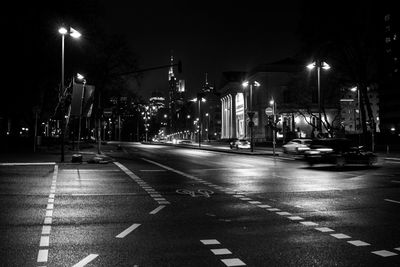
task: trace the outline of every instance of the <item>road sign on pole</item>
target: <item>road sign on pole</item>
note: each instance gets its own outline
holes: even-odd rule
[[[268,116],[273,115],[274,111],[273,113],[273,108],[271,107],[267,107],[265,110],[265,114]]]

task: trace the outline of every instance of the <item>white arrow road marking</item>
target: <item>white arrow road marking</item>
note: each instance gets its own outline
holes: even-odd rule
[[[134,224],[116,236],[116,238],[123,238],[131,232],[140,226],[142,224]]]
[[[71,267],[80,267],[84,266],[93,260],[97,257],[98,257],[98,254],[91,254],[89,255],[76,264]]]

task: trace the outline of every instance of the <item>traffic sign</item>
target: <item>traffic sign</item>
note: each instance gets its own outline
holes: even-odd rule
[[[268,106],[265,110],[266,115],[267,115],[270,116],[268,115],[273,115],[273,108],[269,107]]]

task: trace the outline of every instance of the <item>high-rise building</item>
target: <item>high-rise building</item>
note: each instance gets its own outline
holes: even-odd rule
[[[185,88],[185,80],[178,80],[175,75],[174,70],[174,58],[171,53],[170,63],[170,67],[168,73],[169,93],[168,91],[169,100],[168,106],[169,112],[169,131],[173,132],[179,128],[177,124],[179,117],[179,112],[182,108],[184,104]]]
[[[383,132],[400,133],[400,107],[399,100],[400,96],[399,83],[399,32],[399,18],[400,18],[398,10],[393,4],[386,3],[383,12],[380,16],[383,23],[383,27],[382,31],[384,32],[383,39],[384,46],[383,69],[384,70],[383,77],[383,81],[380,92],[381,104],[380,111],[381,109],[381,129]]]

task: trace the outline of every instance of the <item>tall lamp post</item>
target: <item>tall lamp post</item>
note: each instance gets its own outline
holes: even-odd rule
[[[322,107],[321,98],[320,79],[320,69],[328,70],[331,68],[329,64],[323,61],[320,61],[318,60],[314,62],[307,65],[307,67],[310,71],[311,70],[315,68],[317,69],[317,79],[318,99],[318,132],[321,133],[322,133],[322,129],[321,110],[321,105]]]
[[[198,143],[199,149],[201,146],[201,140],[202,124],[201,107],[201,102],[206,102],[206,99],[204,98],[202,93],[198,93],[197,97],[192,99],[191,101],[193,102],[197,102],[198,104],[198,109],[199,119],[198,124],[199,122],[199,128]]]
[[[66,27],[60,27],[58,31],[61,34],[62,38],[62,49],[61,54],[62,59],[61,62],[61,117],[62,115],[61,122],[61,131],[60,135],[61,141],[61,162],[64,162],[64,147],[65,117],[64,111],[65,99],[65,94],[64,67],[64,63],[65,37],[67,35],[69,35],[74,38],[77,39],[81,37],[81,33],[80,33],[71,27],[68,31]]]
[[[273,155],[275,158],[276,142],[276,111],[276,103],[273,98],[269,102],[272,107],[273,119],[273,126],[272,124],[273,130]]]
[[[81,98],[80,106],[79,117],[79,122],[78,137],[77,148],[79,152],[80,139],[81,137],[81,124],[83,104],[84,99],[85,95],[85,90],[86,80],[84,76],[78,73],[77,75],[77,79],[80,80],[82,80],[83,84]]]
[[[210,141],[210,117],[211,117],[209,113],[207,113],[204,115],[208,118],[207,125],[207,139],[209,143]]]
[[[250,142],[251,152],[255,151],[254,150],[254,136],[253,132],[254,124],[253,119],[255,112],[251,109],[253,109],[252,104],[252,92],[253,86],[255,87],[259,87],[260,85],[261,84],[256,81],[248,82],[250,81],[246,81],[242,83],[243,88],[245,88],[249,87],[249,106],[247,109],[247,113],[249,117],[250,121],[249,120],[250,136],[251,141]]]

